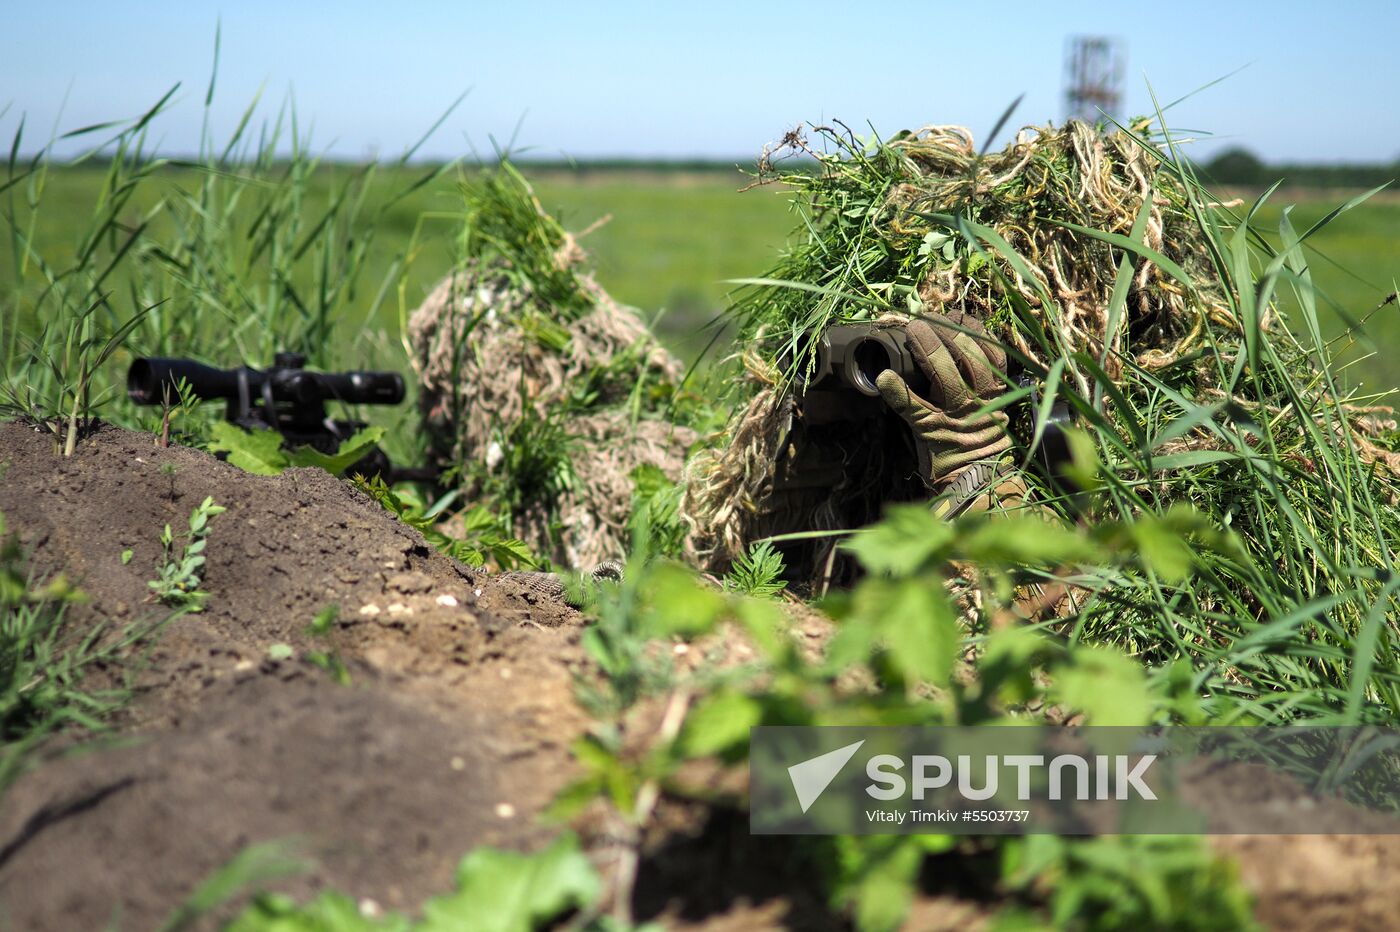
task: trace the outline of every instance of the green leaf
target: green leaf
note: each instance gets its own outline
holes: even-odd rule
[[[1095,443],[1087,431],[1072,427],[1066,427],[1063,431],[1070,455],[1069,460],[1063,467],[1066,477],[1080,489],[1086,492],[1093,492],[1102,487],[1101,468]]]
[[[121,553],[121,562],[123,566],[129,564],[133,556],[133,550],[127,549]]]
[[[876,853],[868,856],[850,893],[855,905],[854,915],[856,928],[863,932],[891,932],[902,925],[912,900],[917,872],[924,859],[924,851],[917,838],[901,837],[879,845],[867,844],[861,847],[876,847]]]
[[[273,644],[268,648],[267,653],[268,658],[275,661],[282,661],[291,659],[294,655],[294,649],[288,644],[279,642]]]
[[[765,657],[772,662],[792,649],[793,641],[787,632],[786,617],[781,606],[773,601],[741,597],[734,601],[731,607],[737,619]]]
[[[1091,561],[1101,556],[1099,547],[1086,535],[1065,526],[1036,518],[1007,515],[990,519],[985,515],[976,515],[958,522],[958,557],[987,566],[1046,566]]]
[[[758,701],[742,693],[727,691],[712,694],[702,700],[686,718],[680,741],[684,753],[688,756],[705,756],[718,753],[748,741],[749,729],[761,723],[762,709]]]
[[[210,426],[212,439],[208,445],[210,452],[224,452],[228,454],[228,462],[248,472],[263,475],[279,475],[290,463],[281,448],[282,440],[280,433],[270,430],[246,431],[227,421],[219,421]]]
[[[1142,667],[1133,659],[1113,648],[1101,646],[1075,648],[1070,665],[1055,670],[1052,695],[1056,701],[1072,710],[1085,713],[1088,724],[1103,726],[1141,726],[1149,723],[1154,706]]]
[[[645,617],[646,635],[652,637],[679,636],[695,636],[710,630],[719,619],[725,608],[725,599],[719,592],[701,584],[693,571],[677,563],[661,562],[651,571],[648,589],[650,604]]]
[[[335,652],[313,650],[306,653],[305,658],[308,662],[326,671],[338,685],[347,686],[351,684],[351,676],[343,662]]]
[[[890,661],[910,683],[925,682],[942,687],[948,684],[957,656],[960,640],[960,632],[940,579],[924,581],[908,580],[895,581],[873,578],[862,583],[853,596],[854,620],[871,625],[888,648]]]
[[[599,879],[572,833],[563,833],[549,848],[531,855],[480,847],[466,856],[458,869],[458,892],[425,902],[420,932],[454,932],[468,928],[477,932],[528,932],[572,909],[591,904],[599,894]]]
[[[1171,526],[1151,515],[1143,515],[1137,520],[1129,523],[1127,527],[1143,563],[1165,581],[1174,584],[1184,581],[1190,574],[1195,560],[1194,550],[1189,542]]]
[[[786,587],[781,578],[785,565],[781,553],[775,550],[771,541],[764,540],[752,546],[737,558],[723,581],[725,589],[761,598],[774,596]]]
[[[223,865],[198,887],[190,897],[175,910],[160,927],[160,932],[175,932],[189,928],[199,919],[235,897],[275,880],[307,871],[310,865],[295,855],[285,842],[274,841],[249,845]],[[257,923],[252,916],[263,911],[256,905],[228,927],[233,930],[247,930],[273,928],[298,929],[312,926]],[[355,926],[337,925],[335,929],[353,929]]]
[[[328,891],[307,904],[301,906],[289,897],[265,894],[257,897],[251,905],[227,927],[226,932],[407,932],[414,927],[407,918],[393,913],[377,918],[370,918],[361,914],[356,903],[344,894]]]
[[[952,525],[932,515],[926,506],[908,505],[890,508],[883,522],[855,535],[844,546],[855,553],[865,567],[872,572],[893,575],[907,575],[930,563],[941,562],[945,550],[953,539]]]
[[[287,454],[289,465],[297,467],[319,467],[335,475],[339,475],[372,451],[384,435],[384,428],[376,426],[370,426],[362,429],[341,444],[334,455],[328,455],[308,446],[298,447]]]
[[[308,628],[308,632],[314,636],[323,636],[330,632],[338,616],[339,608],[338,603],[331,603],[320,610],[313,619]]]

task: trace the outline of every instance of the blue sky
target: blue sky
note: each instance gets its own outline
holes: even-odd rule
[[[748,162],[768,142],[800,122],[839,118],[857,127],[869,121],[883,134],[931,122],[967,124],[981,140],[1008,102],[1025,92],[1015,124],[1061,118],[1065,37],[1080,33],[1114,35],[1127,43],[1126,112],[1147,112],[1149,79],[1164,103],[1242,67],[1239,73],[1171,110],[1171,125],[1214,134],[1197,148],[1203,157],[1225,145],[1245,145],[1270,160],[1371,161],[1400,159],[1400,2],[1097,2],[902,3],[766,2],[697,4],[570,2],[455,3],[145,2],[0,2],[0,110],[0,138],[7,147],[21,113],[27,114],[27,150],[58,130],[140,113],[179,80],[178,105],[156,125],[156,139],[167,153],[191,152],[197,147],[217,21],[222,21],[222,57],[212,123],[216,138],[226,135],[260,88],[268,116],[290,92],[315,148],[343,157],[396,156],[421,135],[462,91],[469,95],[421,152],[438,158],[490,151],[492,136],[542,157],[718,157]]]

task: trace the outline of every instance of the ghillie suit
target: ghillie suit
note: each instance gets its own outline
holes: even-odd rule
[[[1197,557],[1210,565],[1210,583],[1180,593],[1180,604],[1208,617],[1236,614],[1246,625],[1352,584],[1352,567],[1388,566],[1400,519],[1391,505],[1366,508],[1366,527],[1338,528],[1333,496],[1338,487],[1377,503],[1393,502],[1400,489],[1393,425],[1386,412],[1355,403],[1331,375],[1298,235],[1286,227],[1276,249],[1204,191],[1170,145],[1148,139],[1146,121],[1108,135],[1082,124],[1024,130],[1006,150],[982,157],[965,129],[935,126],[882,141],[858,139],[844,129],[817,128],[821,147],[791,133],[784,146],[817,161],[816,171],[778,172],[765,154],[757,180],[792,186],[803,221],[794,247],[735,304],[747,390],[729,427],[690,462],[684,507],[693,559],[719,572],[755,541],[782,534],[791,578],[808,583],[839,581],[835,535],[873,521],[886,503],[946,497],[1023,505],[1087,526],[1171,514],[1176,503],[1190,503],[1203,535],[1226,527],[1239,549]],[[971,461],[943,471],[921,468],[919,420],[939,405],[895,404],[901,384],[880,376],[883,405],[836,424],[812,417],[802,402],[822,335],[833,325],[862,323],[902,329],[923,316],[953,323],[935,328],[1006,359],[996,386],[983,386],[953,417],[1005,417],[1012,443],[980,460],[981,478],[970,481]],[[1037,464],[1044,428],[1038,417],[1059,402],[1081,427],[1075,447],[1097,492],[1087,506]],[[1085,585],[1076,609],[1091,628],[1134,614],[1161,616],[1161,582],[1121,576],[1113,585]],[[1339,644],[1378,597],[1400,618],[1397,590],[1368,585],[1336,613]],[[1279,324],[1276,288],[1294,282],[1305,340]],[[1279,550],[1279,521],[1299,546]],[[1319,546],[1331,554],[1321,565],[1308,556]],[[988,409],[987,401],[1009,391],[1008,403]],[[983,441],[986,421],[969,429]]]
[[[1119,275],[1111,245],[1065,224],[1127,237],[1136,231],[1149,249],[1164,252],[1204,282],[1214,281],[1205,244],[1189,233],[1193,223],[1183,197],[1166,185],[1151,153],[1123,134],[1103,136],[1091,127],[1075,122],[1060,130],[1024,131],[1006,151],[980,158],[964,128],[939,126],[899,134],[887,144],[869,144],[826,128],[819,131],[834,151],[820,154],[795,136],[787,146],[819,160],[817,174],[778,174],[765,155],[759,181],[778,180],[795,187],[815,232],[765,277],[782,284],[753,289],[736,307],[744,338],[754,345],[744,362],[756,391],[731,431],[733,440],[693,463],[686,511],[694,520],[696,557],[721,568],[753,540],[776,533],[773,510],[762,506],[788,469],[777,447],[797,408],[802,379],[814,360],[813,338],[834,323],[864,320],[899,328],[921,315],[952,313],[967,335],[984,330],[994,339],[983,344],[1006,367],[1003,343],[1019,371],[1048,371],[1051,357],[1083,351],[1100,360],[1111,377],[1121,374],[1120,353],[1132,345],[1144,367],[1167,366],[1200,343],[1207,318],[1235,327],[1215,285],[1189,292],[1144,262],[1128,281],[1124,318],[1110,323],[1106,313]],[[900,418],[869,417],[838,454],[848,461],[839,484],[808,526],[812,531],[838,530],[873,520],[883,503],[935,496],[957,473],[898,481],[916,472]],[[989,230],[1023,261],[1014,261],[989,248],[977,230]],[[829,558],[832,542],[814,543],[816,560]],[[1005,386],[981,385],[982,400]],[[884,459],[903,449],[904,460],[889,464]]]
[[[466,498],[509,518],[513,532],[538,553],[564,566],[586,568],[624,555],[634,492],[632,474],[639,466],[653,466],[674,482],[695,433],[658,418],[682,380],[681,364],[657,343],[633,310],[618,304],[580,267],[585,257],[573,237],[545,212],[525,181],[509,164],[473,179],[466,187],[467,215],[460,268],[439,283],[408,321],[407,332],[431,459]]]

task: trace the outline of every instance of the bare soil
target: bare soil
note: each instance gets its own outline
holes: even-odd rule
[[[207,609],[172,621],[133,668],[134,699],[116,722],[120,745],[52,760],[20,780],[0,801],[0,929],[152,929],[207,876],[251,842],[297,837],[318,868],[280,887],[299,896],[330,886],[389,907],[412,909],[427,896],[449,890],[460,857],[479,843],[526,849],[550,837],[534,818],[576,772],[568,749],[588,721],[573,700],[574,676],[582,667],[579,614],[564,604],[534,602],[437,552],[412,530],[348,485],[319,470],[292,470],[276,478],[253,476],[195,450],[154,447],[149,437],[105,427],[84,442],[71,460],[54,457],[50,441],[20,423],[0,425],[0,508],[43,574],[64,571],[91,599],[72,611],[79,631],[105,619],[113,630],[160,612],[146,585],[162,555],[158,535],[167,522],[178,532],[205,495],[229,510],[213,519],[206,552]],[[352,683],[345,687],[303,657],[312,650],[335,652],[347,665]],[[314,637],[306,629],[319,609],[338,604],[340,617],[329,637]],[[114,669],[91,676],[95,686],[118,686],[124,671]],[[275,643],[293,647],[293,660],[268,659]],[[176,466],[173,484],[160,466]]]
[[[161,557],[158,534],[168,522],[178,533],[206,495],[229,510],[213,519],[203,588],[211,594],[205,612],[177,618],[126,663],[90,673],[87,685],[134,690],[108,738],[77,749],[62,741],[0,798],[0,930],[147,929],[156,927],[208,876],[251,843],[290,838],[315,867],[274,887],[301,898],[330,887],[389,908],[411,911],[426,897],[448,890],[461,855],[481,844],[531,850],[554,831],[537,817],[577,770],[568,748],[590,723],[575,701],[575,679],[592,674],[579,642],[584,620],[573,608],[454,562],[348,484],[317,470],[291,470],[276,478],[250,475],[195,450],[156,447],[149,436],[101,427],[67,461],[55,455],[51,441],[22,423],[0,424],[0,509],[42,575],[64,571],[91,599],[70,615],[78,634],[105,622],[109,636],[162,612],[146,588]],[[646,849],[633,902],[637,914],[673,927],[715,930],[846,928],[822,903],[796,840],[750,837],[741,812],[671,805]],[[1284,929],[1400,927],[1400,836],[1249,837],[1216,838],[1217,847],[1237,858],[1268,927]],[[940,859],[911,915],[910,928],[976,928],[995,910],[997,895],[980,871],[952,855]],[[311,651],[334,652],[350,672],[347,687],[307,660]],[[325,637],[306,630],[318,610],[339,605],[338,621]],[[803,616],[794,627],[802,638],[822,640],[824,625]],[[270,659],[273,645],[291,646],[292,659]],[[606,872],[606,844],[594,852]]]

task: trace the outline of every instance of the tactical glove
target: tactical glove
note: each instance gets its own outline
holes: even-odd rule
[[[1002,411],[973,415],[987,400],[1001,394],[1005,387],[1000,372],[1005,371],[1006,359],[1003,349],[986,339],[983,327],[972,315],[956,312],[948,316],[932,315],[912,321],[905,327],[906,340],[917,364],[929,380],[928,398],[922,397],[894,370],[882,371],[875,381],[886,404],[908,423],[914,435],[922,480],[931,488],[940,492],[972,465],[995,460],[1011,446],[1006,412]],[[981,340],[957,328],[977,333]]]

